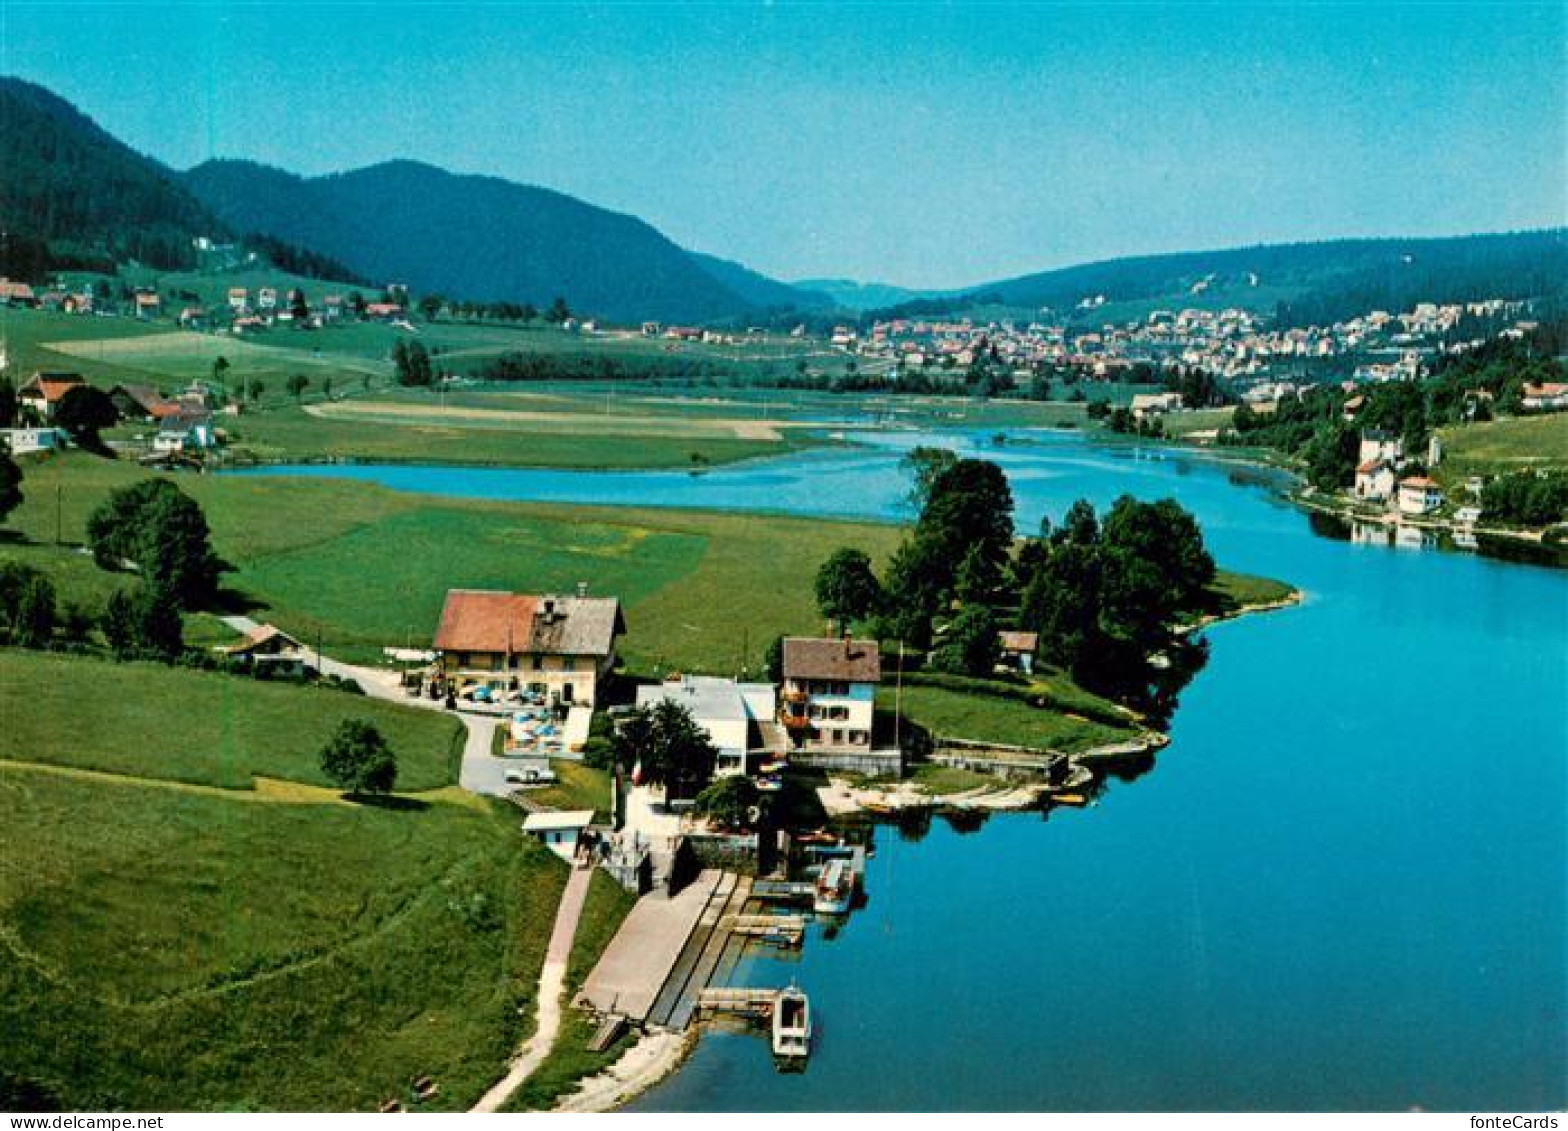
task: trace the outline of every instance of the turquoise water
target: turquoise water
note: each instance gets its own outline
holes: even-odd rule
[[[1096,450],[1077,438],[1041,434],[985,452],[1008,467],[1025,530],[1082,494],[1103,505],[1120,493],[1176,497],[1198,513],[1216,556],[1225,566],[1291,580],[1308,593],[1304,606],[1213,627],[1211,661],[1186,690],[1155,768],[1133,782],[1112,782],[1094,809],[992,817],[979,831],[961,835],[939,818],[918,842],[881,827],[867,879],[869,902],[834,938],[811,937],[797,962],[760,961],[736,977],[759,984],[796,977],[812,996],[821,1036],[805,1074],[778,1075],[759,1037],[708,1033],[685,1068],[634,1105],[637,1109],[1534,1110],[1568,1105],[1568,573],[1463,554],[1360,545],[1317,535],[1307,517],[1233,470],[1167,452]],[[899,516],[904,487],[893,450],[814,453],[702,474],[510,472],[357,467],[287,469],[463,495]]]

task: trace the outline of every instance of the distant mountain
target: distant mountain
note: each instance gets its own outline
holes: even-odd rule
[[[915,290],[877,282],[863,283],[848,279],[831,278],[799,280],[792,284],[798,290],[823,293],[837,306],[858,311],[894,306],[909,301],[934,297],[945,292],[925,290]]]
[[[795,300],[792,291],[735,265],[689,254],[639,218],[604,210],[564,194],[486,176],[456,175],[423,163],[397,161],[330,176],[306,178],[246,161],[208,161],[185,174],[184,183],[215,213],[236,228],[267,233],[330,255],[371,279],[408,284],[414,291],[474,300],[530,302],[541,307],[562,295],[574,311],[620,321],[647,319],[700,321],[732,316],[778,300]]]
[[[223,225],[180,182],[176,173],[116,140],[70,104],[40,86],[12,77],[0,77],[0,224],[8,234],[4,268],[14,276],[34,276],[58,262],[135,259],[161,268],[187,266],[194,260],[193,237],[220,233]]]
[[[805,310],[830,308],[838,305],[829,294],[802,286],[786,284],[752,270],[737,262],[697,252],[687,252],[701,267],[723,285],[760,310],[800,309]]]
[[[1492,297],[1517,298],[1560,295],[1568,291],[1568,228],[1539,231],[1436,238],[1351,239],[1127,258],[1087,264],[977,286],[971,291],[996,296],[1009,305],[1071,312],[1084,304],[1154,301],[1174,307],[1223,303],[1276,315],[1282,325],[1327,324],[1373,309],[1406,310],[1418,302],[1457,302]]]
[[[36,280],[56,270],[79,267],[113,271],[117,264],[132,260],[159,269],[183,269],[198,265],[198,238],[239,243],[285,271],[354,282],[352,273],[331,259],[277,240],[245,238],[246,230],[231,228],[193,195],[176,172],[124,145],[64,100],[40,86],[13,77],[0,77],[0,227],[7,235],[0,249],[0,274]]]

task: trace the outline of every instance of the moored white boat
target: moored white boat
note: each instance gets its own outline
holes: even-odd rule
[[[792,983],[788,988],[779,991],[774,1007],[772,1021],[772,1048],[775,1056],[786,1059],[802,1059],[808,1056],[812,1031],[809,999],[805,993]]]
[[[830,859],[824,866],[816,882],[813,907],[816,912],[824,914],[846,914],[850,909],[854,888],[854,873],[848,861],[843,859]]]

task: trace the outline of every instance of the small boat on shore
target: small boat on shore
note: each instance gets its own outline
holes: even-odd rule
[[[788,988],[779,991],[772,1014],[772,1049],[775,1056],[787,1060],[805,1059],[809,1054],[811,1031],[810,1003],[807,995],[792,983]]]
[[[1087,799],[1084,795],[1075,793],[1061,793],[1050,796],[1051,803],[1079,807],[1087,805]]]
[[[813,908],[817,913],[838,915],[845,914],[850,910],[855,884],[854,872],[848,860],[838,858],[829,860],[824,866],[816,881]]]

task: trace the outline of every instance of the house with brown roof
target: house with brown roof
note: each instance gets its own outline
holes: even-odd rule
[[[0,304],[30,307],[37,305],[37,297],[32,287],[24,282],[14,282],[0,276]]]
[[[71,372],[51,372],[41,371],[35,373],[19,390],[17,396],[20,405],[33,411],[41,421],[47,422],[53,419],[54,411],[67,391],[74,387],[85,385],[85,379],[79,374]]]
[[[875,691],[881,677],[881,662],[878,642],[845,638],[786,637],[782,644],[782,689],[780,719],[792,743],[791,757],[807,765],[861,769],[861,761],[872,754]]]
[[[261,624],[239,641],[218,649],[232,660],[246,665],[253,671],[270,675],[303,675],[314,669],[310,655],[304,644],[275,626]]]
[[[110,390],[109,397],[123,420],[141,419],[148,422],[176,414],[180,408],[175,402],[164,397],[153,386],[142,384],[118,384]]]
[[[1025,674],[1031,674],[1035,657],[1039,646],[1039,634],[1035,632],[1004,630],[998,633],[999,653],[1003,663]]]
[[[1440,485],[1432,479],[1422,476],[1413,476],[1400,480],[1398,487],[1398,508],[1401,514],[1416,516],[1429,514],[1441,508],[1444,502],[1444,497]]]
[[[532,690],[561,703],[594,704],[600,680],[608,674],[616,660],[616,640],[626,629],[618,599],[589,597],[583,584],[575,596],[517,594],[502,591],[449,589],[434,639],[441,672],[459,693],[483,687],[494,697]]]

